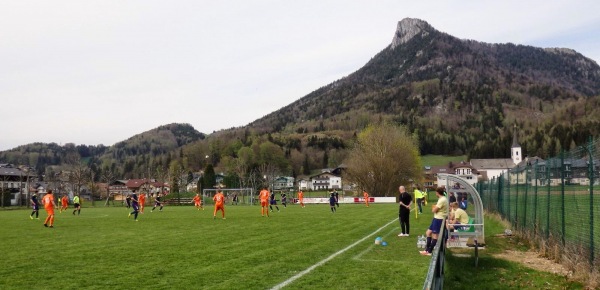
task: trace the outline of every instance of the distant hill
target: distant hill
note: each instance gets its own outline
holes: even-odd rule
[[[98,146],[76,145],[72,143],[68,143],[62,146],[55,143],[36,143],[25,145],[9,150],[0,152],[0,163],[6,163],[23,164],[35,167],[40,176],[48,166],[59,165],[64,165],[74,160],[81,160],[99,172],[102,167],[111,168],[123,173],[123,177],[140,176],[143,166],[138,166],[138,163],[159,165],[167,165],[176,153],[180,151],[185,145],[204,139],[205,135],[197,131],[190,124],[168,124],[139,134],[117,143],[112,146]]]
[[[589,136],[599,136],[600,130],[600,65],[570,48],[542,48],[513,44],[492,44],[458,38],[439,31],[423,20],[406,18],[399,22],[390,44],[355,72],[341,79],[317,89],[304,97],[243,127],[224,130],[206,136],[187,124],[170,124],[135,136],[109,147],[73,146],[35,143],[0,153],[0,161],[34,165],[41,169],[43,165],[61,163],[68,152],[74,150],[89,163],[98,168],[111,168],[126,176],[147,176],[152,168],[165,167],[176,161],[191,171],[201,170],[208,162],[224,172],[232,169],[242,157],[253,168],[266,162],[276,162],[282,173],[293,175],[308,174],[316,168],[334,167],[342,163],[357,133],[371,123],[389,121],[404,125],[419,141],[422,155],[465,155],[469,158],[508,158],[514,126],[525,155],[542,157],[555,156],[559,151],[583,144]]]

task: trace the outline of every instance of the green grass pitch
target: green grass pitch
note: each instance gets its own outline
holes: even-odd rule
[[[179,289],[270,289],[358,241],[368,238],[287,285],[284,289],[417,289],[422,287],[430,261],[429,257],[419,255],[416,245],[417,236],[424,233],[433,216],[428,209],[417,219],[411,214],[411,236],[399,238],[399,222],[391,222],[398,217],[397,204],[373,204],[368,208],[363,205],[341,204],[337,212],[332,215],[328,205],[308,205],[304,208],[292,205],[271,213],[269,218],[261,217],[259,206],[226,206],[226,220],[212,218],[212,206],[198,212],[193,206],[165,206],[163,212],[150,212],[149,207],[135,223],[125,207],[109,207],[83,208],[80,216],[72,215],[72,209],[65,213],[56,212],[55,229],[42,227],[46,211],[40,210],[40,220],[29,220],[30,209],[0,210],[0,249],[2,265],[0,269],[0,289],[130,289],[134,288]],[[389,246],[374,246],[376,236],[382,236]]]

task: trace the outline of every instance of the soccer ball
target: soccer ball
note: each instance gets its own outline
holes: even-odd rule
[[[377,237],[375,240],[375,245],[380,245],[382,243],[382,239],[381,237]]]

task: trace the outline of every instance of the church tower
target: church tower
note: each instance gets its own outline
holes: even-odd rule
[[[518,143],[517,140],[517,136],[516,129],[517,127],[515,123],[513,135],[513,140],[511,148],[511,158],[513,162],[515,165],[519,163],[523,160],[522,157],[521,147]]]

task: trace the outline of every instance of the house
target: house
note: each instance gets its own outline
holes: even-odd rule
[[[311,189],[311,184],[310,179],[299,179],[298,182],[298,189],[301,190],[307,190]]]
[[[517,183],[521,184],[525,183],[526,174],[532,174],[528,179],[531,185],[544,186],[548,185],[553,186],[558,186],[562,184],[563,180],[567,184],[590,185],[590,168],[589,159],[579,159],[567,158],[562,161],[558,159],[545,160],[537,159],[523,164],[510,172],[511,183]],[[593,160],[593,170],[594,177],[598,176],[600,169],[600,160]],[[594,185],[600,184],[598,178],[594,178]]]
[[[433,189],[438,186],[446,185],[447,181],[439,176],[439,173],[450,174],[456,175],[468,181],[472,185],[478,182],[480,175],[478,171],[468,162],[462,161],[463,162],[455,163],[451,162],[444,166],[428,166],[429,169],[426,177],[424,186],[429,189]]]
[[[294,188],[294,184],[295,178],[291,177],[281,176],[274,179],[273,184],[273,190],[285,190],[292,189]]]
[[[36,180],[36,175],[30,172],[34,172],[32,169],[23,167],[20,168],[8,163],[6,164],[0,164],[0,189],[5,190],[5,200],[1,201],[1,206],[7,206],[10,199],[10,205],[15,205],[26,204],[29,197],[30,189],[30,184]]]
[[[125,195],[131,191],[126,187],[127,180],[116,180],[109,184],[108,188],[110,195],[115,197],[115,200],[122,200]]]
[[[129,190],[134,191],[141,191],[139,190],[148,191],[150,188],[150,182],[152,182],[148,179],[128,179],[125,185]]]
[[[341,189],[342,187],[342,182],[341,177],[329,172],[324,172],[310,177],[310,190],[320,190]]]

